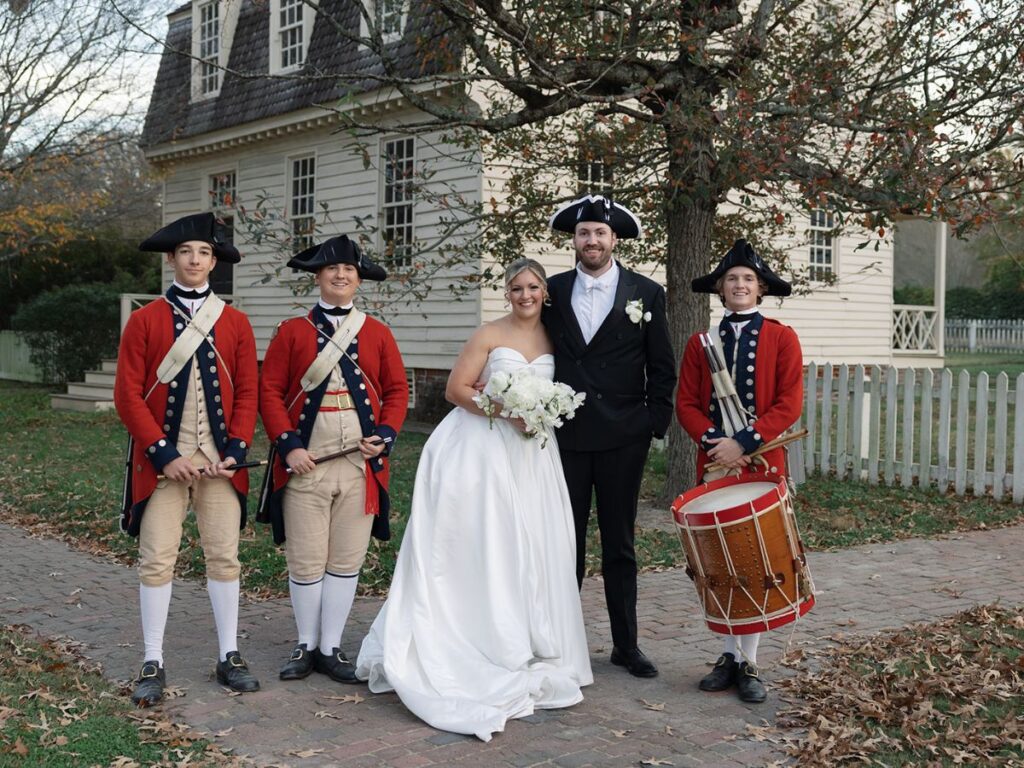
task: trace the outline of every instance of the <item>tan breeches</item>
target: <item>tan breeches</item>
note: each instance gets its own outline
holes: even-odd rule
[[[365,514],[365,478],[363,470],[343,457],[318,465],[311,473],[291,477],[285,489],[284,500],[284,517],[287,540],[285,548],[289,575],[297,582],[311,582],[320,579],[327,570],[336,574],[350,574],[358,572],[362,565],[368,546],[374,516]]]
[[[169,480],[160,480],[147,505],[142,519],[139,540],[139,572],[141,582],[147,586],[161,586],[171,582],[181,541],[183,524],[190,504],[196,515],[208,578],[217,581],[236,581],[241,573],[238,555],[240,516],[241,512],[237,493],[227,478],[203,478],[193,481],[192,486]],[[190,458],[195,466],[203,466],[209,462],[200,450]]]

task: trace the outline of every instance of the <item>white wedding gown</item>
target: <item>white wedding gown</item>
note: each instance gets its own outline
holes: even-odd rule
[[[575,571],[575,536],[571,510],[555,439],[542,449],[537,439],[526,439],[503,419],[493,421],[456,407],[438,426],[425,444],[417,471],[411,512],[388,597],[360,648],[356,673],[375,694],[395,690],[408,710],[435,728],[490,740],[492,733],[502,731],[507,719],[528,716],[536,709],[568,707],[582,700],[580,688],[593,682]],[[529,363],[517,350],[499,346],[490,353],[483,375],[526,368],[550,380],[554,372],[554,358],[548,353]]]

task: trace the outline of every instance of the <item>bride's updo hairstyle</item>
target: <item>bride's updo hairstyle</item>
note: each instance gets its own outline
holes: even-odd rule
[[[504,284],[507,289],[513,280],[523,272],[528,270],[534,273],[542,284],[546,295],[547,287],[546,272],[541,264],[535,260],[527,257],[522,257],[512,262],[506,269],[504,276]]]
[[[504,275],[505,293],[506,303],[509,299],[508,289],[514,279],[524,272],[528,271],[532,272],[541,283],[543,292],[543,304],[550,307],[550,300],[547,287],[546,273],[542,265],[535,260],[527,257],[523,257],[514,261],[507,267]]]

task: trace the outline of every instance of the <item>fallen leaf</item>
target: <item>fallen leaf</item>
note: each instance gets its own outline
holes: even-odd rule
[[[644,705],[646,709],[654,711],[664,711],[665,707],[665,703],[654,703],[650,702],[645,699],[641,698],[640,700]]]
[[[343,696],[327,696],[325,700],[336,701],[340,703],[353,703],[358,704],[363,702],[365,698],[356,693]]]
[[[313,757],[324,752],[325,750],[321,748],[316,749],[296,750],[286,752],[285,754],[303,758],[308,758]]]

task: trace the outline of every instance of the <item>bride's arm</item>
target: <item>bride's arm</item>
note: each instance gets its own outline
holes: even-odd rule
[[[474,387],[483,372],[491,346],[492,330],[485,325],[474,332],[463,348],[448,378],[445,394],[446,401],[479,415],[485,415],[472,399],[479,391]]]

